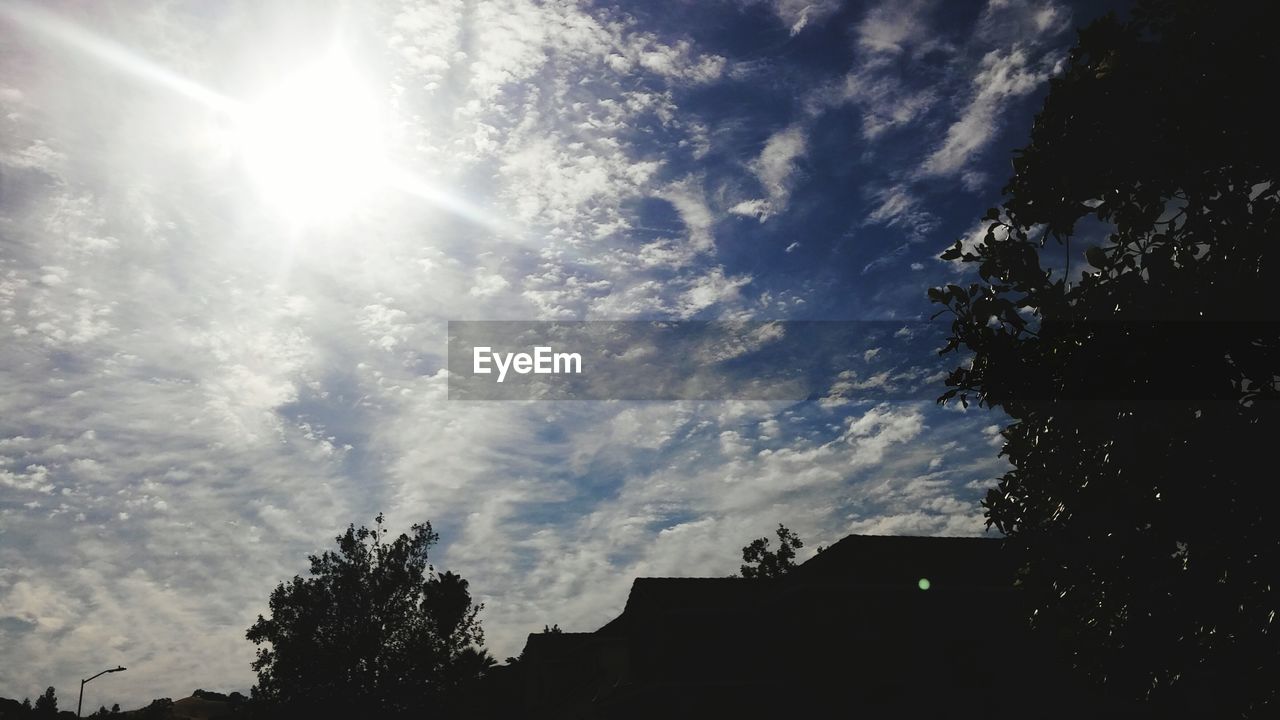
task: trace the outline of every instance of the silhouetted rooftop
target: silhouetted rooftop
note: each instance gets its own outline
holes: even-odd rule
[[[532,658],[543,660],[554,660],[571,653],[586,641],[595,637],[595,633],[538,632],[529,634],[522,655],[525,659]]]
[[[945,538],[851,535],[777,579],[659,577],[635,579],[622,613],[595,633],[531,634],[520,668],[519,712],[529,717],[572,718],[821,716],[831,708],[880,716],[1014,708],[1031,707],[1044,698],[1059,698],[1054,705],[1036,707],[1042,717],[1080,717],[1114,709],[1074,682],[1045,639],[1030,636],[1013,590],[1014,564],[998,538]],[[1017,657],[1013,666],[989,662],[1000,656]]]
[[[861,585],[915,585],[923,577],[935,585],[988,585],[1006,587],[1011,585],[1013,568],[998,538],[885,536],[875,535],[849,535],[797,567],[788,579],[792,582],[855,582]]]
[[[658,578],[635,578],[625,607],[621,615],[600,629],[598,633],[608,635],[623,631],[637,623],[649,623],[654,617],[676,613],[716,612],[721,613],[754,607],[771,588],[763,584],[737,577],[721,578],[687,578],[662,577]]]

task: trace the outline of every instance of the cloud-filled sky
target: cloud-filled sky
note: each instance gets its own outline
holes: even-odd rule
[[[78,679],[118,663],[130,669],[87,686],[86,706],[185,696],[194,688],[247,691],[254,648],[243,636],[275,584],[295,575],[349,523],[368,524],[382,510],[395,531],[429,519],[442,536],[433,561],[470,579],[492,654],[504,659],[544,624],[591,631],[618,613],[634,576],[732,574],[742,546],[783,521],[814,546],[861,533],[973,535],[985,531],[978,501],[1001,471],[997,414],[917,402],[868,403],[852,392],[916,370],[917,360],[867,345],[849,351],[848,368],[823,402],[459,402],[446,399],[446,322],[458,320],[925,320],[932,312],[924,291],[973,272],[936,257],[958,239],[973,239],[1009,172],[1009,150],[1026,143],[1032,116],[1080,26],[1102,8],[1044,0],[848,3],[833,0],[489,1],[20,3],[0,1],[0,676],[0,697],[34,697],[50,684],[70,698]]]

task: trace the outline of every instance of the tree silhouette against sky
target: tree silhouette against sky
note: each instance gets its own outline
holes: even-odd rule
[[[483,605],[472,604],[467,581],[452,572],[438,573],[428,562],[428,549],[439,540],[429,523],[413,525],[410,532],[389,540],[380,514],[373,529],[351,526],[337,538],[337,550],[310,557],[310,578],[297,577],[276,587],[270,598],[270,617],[259,617],[247,632],[247,638],[260,646],[253,667],[259,675],[254,697],[293,715],[399,717],[446,708],[469,682],[479,676],[493,662],[481,648],[484,639],[477,616]]]
[[[769,537],[763,537],[756,539],[742,549],[742,556],[744,563],[740,568],[742,578],[766,579],[783,577],[796,566],[794,559],[796,550],[803,547],[803,541],[781,523],[775,532],[779,542],[776,552],[769,549]]]
[[[942,257],[976,265],[980,282],[932,289],[929,296],[954,317],[948,350],[972,352],[972,362],[953,371],[943,400],[1002,408],[1014,421],[1003,430],[1004,451],[1013,467],[983,501],[988,520],[1023,554],[1021,582],[1035,601],[1037,623],[1060,630],[1077,664],[1111,687],[1174,704],[1209,700],[1225,712],[1263,716],[1274,703],[1279,655],[1274,620],[1280,597],[1280,538],[1272,498],[1280,347],[1276,313],[1280,156],[1273,116],[1260,105],[1278,74],[1275,3],[1141,2],[1125,21],[1110,15],[1085,28],[1035,121],[1030,144],[1016,154],[1003,208],[988,210],[989,231],[976,247],[958,243]]]

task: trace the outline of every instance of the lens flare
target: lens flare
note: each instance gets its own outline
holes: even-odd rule
[[[31,3],[7,0],[0,2],[0,19],[8,20],[146,84],[165,89],[211,109],[229,122],[231,133],[218,132],[219,146],[236,151],[262,196],[299,227],[333,222],[364,209],[379,191],[390,190],[409,195],[498,234],[518,237],[522,230],[465,199],[432,184],[407,169],[395,166],[387,159],[388,109],[344,53],[337,50],[270,85],[251,102],[224,95],[150,60],[131,49]]]

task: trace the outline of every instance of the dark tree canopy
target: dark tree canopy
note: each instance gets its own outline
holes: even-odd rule
[[[174,717],[174,701],[169,697],[153,699],[151,703],[136,712],[137,715],[148,720],[166,720]]]
[[[740,569],[742,577],[747,578],[767,579],[781,577],[795,567],[795,550],[803,547],[802,540],[780,523],[776,532],[779,542],[779,546],[776,552],[769,550],[769,537],[758,538],[742,549],[743,564]]]
[[[53,716],[57,714],[58,710],[58,703],[55,688],[51,686],[42,695],[38,697],[34,705],[34,710],[35,714]]]
[[[410,532],[389,540],[380,514],[373,529],[349,527],[337,540],[338,550],[310,557],[310,576],[281,584],[271,593],[269,618],[258,617],[246,637],[260,646],[253,667],[259,675],[254,697],[298,715],[394,717],[444,708],[455,698],[461,687],[483,673],[493,662],[481,648],[483,638],[477,616],[483,605],[473,604],[466,580],[451,572],[437,573],[428,562],[428,549],[439,539],[429,524],[414,525]]]
[[[988,210],[989,231],[974,249],[957,244],[943,256],[976,264],[980,282],[929,291],[954,316],[948,349],[972,352],[972,362],[953,371],[944,397],[1003,409],[1011,418],[1002,452],[1014,466],[984,500],[988,519],[1025,558],[1020,582],[1031,593],[1039,624],[1060,630],[1078,664],[1111,687],[1171,704],[1209,702],[1234,714],[1264,715],[1273,703],[1280,671],[1275,615],[1280,606],[1280,532],[1273,501],[1280,342],[1277,320],[1280,143],[1267,102],[1280,72],[1276,3],[1141,2],[1127,20],[1109,16],[1082,30],[1063,74],[1054,79],[1027,146],[1016,154],[1003,208]],[[1092,240],[1083,277],[1063,274],[1090,219],[1107,237]]]

